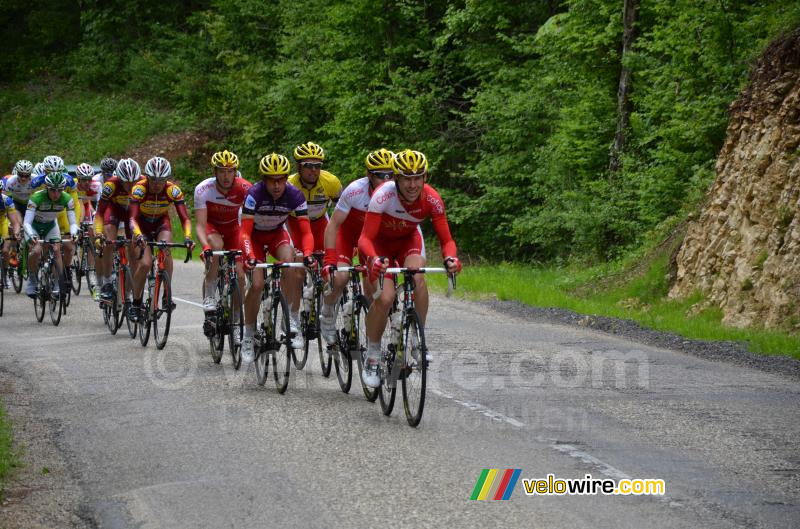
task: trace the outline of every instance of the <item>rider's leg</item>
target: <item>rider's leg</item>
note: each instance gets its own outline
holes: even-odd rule
[[[219,265],[219,259],[215,257],[211,257],[209,263],[209,267],[204,279],[205,283],[204,291],[205,293],[205,297],[215,297],[214,286],[217,278]],[[210,246],[212,250],[224,250],[224,243],[221,235],[217,233],[209,233],[207,237]]]
[[[414,297],[415,307],[420,318],[420,323],[424,326],[428,310],[429,300],[428,291],[424,274],[415,274],[414,279],[415,284]],[[420,255],[408,255],[404,262],[404,266],[408,268],[421,268],[426,266],[426,261],[424,257]]]
[[[300,305],[300,296],[304,274],[303,268],[285,270],[283,274],[282,289],[288,303],[291,318],[296,320]],[[293,262],[297,260],[294,248],[289,244],[281,244],[275,251],[274,256],[278,261],[289,262]]]

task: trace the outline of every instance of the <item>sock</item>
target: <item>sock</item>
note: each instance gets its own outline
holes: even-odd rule
[[[206,281],[205,286],[205,288],[206,296],[215,297],[215,290],[214,292],[215,280],[213,279],[209,281]]]
[[[333,310],[334,306],[333,305],[329,305],[323,301],[321,307],[321,314],[324,316],[328,317],[333,315]]]
[[[244,336],[247,337],[253,337],[255,332],[255,324],[245,324],[244,329]]]
[[[298,311],[294,312],[291,313],[290,317],[292,320],[292,321],[296,323],[299,322],[300,318],[299,313],[299,308]]]
[[[381,342],[380,341],[374,342],[372,340],[368,340],[368,356],[375,356],[379,355]]]

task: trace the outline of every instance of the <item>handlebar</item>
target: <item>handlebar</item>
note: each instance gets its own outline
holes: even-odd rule
[[[186,244],[182,243],[177,243],[161,241],[145,241],[146,245],[152,248],[157,247],[161,249],[168,248],[187,248],[186,256],[183,262],[188,263],[192,256],[192,251]],[[144,251],[144,247],[141,247],[139,254],[136,258],[140,260],[143,256]]]
[[[446,295],[449,299],[456,287],[456,274],[450,273],[445,268],[439,267],[407,268],[408,267],[389,267],[385,273],[392,274],[402,274],[405,276],[414,275],[420,273],[448,273],[448,289]],[[376,290],[375,297],[379,297],[383,289],[384,278],[384,274],[380,274],[378,279],[379,283],[378,289]]]

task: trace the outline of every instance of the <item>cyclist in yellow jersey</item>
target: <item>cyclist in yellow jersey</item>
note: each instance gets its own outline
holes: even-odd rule
[[[308,214],[314,239],[314,251],[324,251],[324,233],[328,223],[327,211],[330,206],[336,204],[342,191],[342,185],[339,179],[331,173],[322,169],[325,156],[324,150],[317,144],[309,142],[296,147],[293,154],[298,166],[298,172],[289,176],[289,183],[301,190],[305,197],[308,205]],[[292,239],[296,241],[300,240],[299,234],[291,233]]]

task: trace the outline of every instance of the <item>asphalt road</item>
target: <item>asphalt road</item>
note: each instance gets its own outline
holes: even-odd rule
[[[400,402],[391,418],[382,415],[378,404],[367,403],[356,385],[349,395],[341,393],[335,378],[322,378],[316,358],[292,380],[286,395],[279,395],[271,384],[256,386],[254,372],[234,372],[227,354],[220,366],[212,363],[201,329],[202,310],[194,304],[179,301],[167,349],[143,348],[122,329],[114,337],[103,327],[100,312],[84,293],[76,298],[59,327],[34,322],[32,302],[20,295],[6,295],[6,313],[0,320],[0,369],[15,380],[16,402],[10,409],[18,428],[25,430],[25,416],[51,430],[67,479],[74,481],[73,499],[58,502],[73,510],[75,525],[117,528],[330,527],[580,527],[800,527],[800,383],[793,379],[644,346],[585,329],[528,322],[467,301],[433,298],[426,336],[434,355],[424,419],[417,430],[407,426]],[[665,481],[665,496],[604,495],[564,496],[526,496],[522,479],[545,479],[549,473],[558,478],[657,478]],[[469,501],[483,468],[521,469],[520,478],[509,501]],[[199,303],[200,264],[176,265],[174,296]],[[14,508],[0,512],[0,525],[15,526]]]

